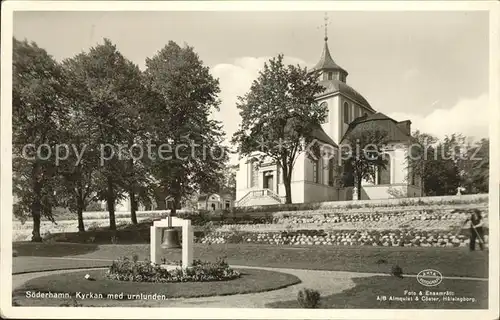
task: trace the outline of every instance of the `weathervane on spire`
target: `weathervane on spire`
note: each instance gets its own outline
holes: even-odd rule
[[[329,25],[328,19],[329,21],[328,16],[328,15],[325,11],[325,15],[324,20],[325,21],[324,26],[325,38],[324,36],[325,43],[328,39],[328,23]]]

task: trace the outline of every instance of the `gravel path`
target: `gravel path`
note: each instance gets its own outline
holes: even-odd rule
[[[155,301],[151,300],[147,301],[115,301],[111,302],[106,300],[91,300],[77,301],[84,306],[122,306],[153,307],[157,306],[182,307],[215,307],[264,308],[267,303],[282,301],[293,299],[297,296],[298,291],[303,288],[313,288],[319,291],[322,296],[334,294],[353,287],[354,283],[351,279],[355,277],[371,276],[367,274],[333,271],[320,271],[274,268],[258,268],[262,269],[286,273],[294,275],[300,278],[302,282],[299,284],[276,290],[259,293],[242,294],[227,296],[220,296],[196,298],[188,298],[172,299],[164,301]],[[13,275],[12,286],[14,290],[19,287],[29,280],[47,275],[73,272],[76,270],[68,270],[46,271]],[[34,300],[30,300],[30,303],[39,304]],[[43,301],[45,305],[51,301]],[[93,270],[91,269],[79,269],[82,270]],[[236,268],[244,266],[233,266]],[[63,302],[59,301],[57,305]]]
[[[296,275],[303,282],[285,288],[266,292],[234,295],[193,298],[181,298],[158,301],[152,300],[119,301],[99,300],[89,300],[77,301],[83,306],[110,307],[216,307],[227,308],[233,307],[242,308],[264,308],[266,304],[274,302],[291,300],[295,299],[300,289],[307,288],[318,290],[322,296],[333,295],[356,286],[352,279],[358,277],[366,277],[380,275],[388,276],[387,274],[363,273],[340,271],[308,270],[280,268],[256,267],[241,266],[233,265],[234,268],[254,268],[274,271]],[[78,269],[70,269],[66,270],[58,270],[22,273],[13,275],[12,282],[13,291],[31,279],[47,275],[58,274],[76,271]],[[53,261],[70,260],[80,265],[79,270],[94,270],[103,266],[98,263],[105,264],[110,262],[106,259],[96,259],[94,264],[88,265],[89,259],[64,257],[66,258],[45,258]],[[58,306],[65,301],[53,300],[16,298],[23,305]],[[476,280],[487,281],[487,279],[456,277],[444,277],[452,279]],[[415,277],[415,275],[406,275],[410,277]]]

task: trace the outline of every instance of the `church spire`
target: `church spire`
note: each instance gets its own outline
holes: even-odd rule
[[[324,19],[325,23],[324,28],[325,28],[324,33],[325,31],[325,36],[324,38],[325,44],[328,40],[328,15],[325,11],[325,15]]]
[[[321,70],[326,76],[325,80],[331,80],[334,78],[344,82],[348,74],[346,70],[345,70],[337,64],[336,64],[331,55],[328,45],[328,29],[329,19],[326,12],[325,14],[324,21],[324,46],[321,57],[319,61],[313,69],[317,71]]]

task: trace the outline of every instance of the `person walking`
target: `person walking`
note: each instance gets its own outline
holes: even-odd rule
[[[475,249],[476,238],[479,242],[479,246],[481,250],[484,250],[484,238],[483,219],[480,210],[474,209],[471,214],[464,223],[463,225],[470,221],[470,238],[469,247],[470,251],[474,251]]]

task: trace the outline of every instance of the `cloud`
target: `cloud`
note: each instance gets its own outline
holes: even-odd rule
[[[413,68],[409,69],[404,72],[402,77],[405,82],[409,81],[419,76],[420,75],[420,71],[416,68]]]
[[[483,94],[473,99],[461,99],[455,105],[450,108],[439,108],[435,109],[430,113],[426,115],[419,115],[411,113],[392,113],[387,115],[398,121],[407,120],[412,120],[412,131],[417,130],[435,135],[439,138],[444,138],[445,135],[449,135],[453,133],[458,133],[478,139],[485,137],[489,137],[489,122],[491,119],[489,104],[489,99],[487,94]],[[439,105],[437,102],[435,105]]]
[[[248,92],[253,81],[257,79],[259,72],[263,67],[265,62],[272,57],[241,57],[236,59],[231,63],[217,64],[211,68],[211,73],[214,77],[219,79],[221,92],[219,96],[222,100],[219,112],[214,113],[213,117],[223,123],[226,134],[226,140],[229,141],[241,122],[239,111],[236,106],[238,96],[242,96]],[[295,64],[305,65],[304,61],[297,58],[284,56],[284,64]],[[231,162],[234,162],[235,157],[232,157]]]

